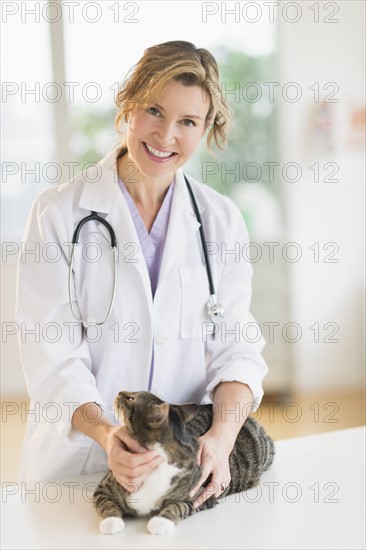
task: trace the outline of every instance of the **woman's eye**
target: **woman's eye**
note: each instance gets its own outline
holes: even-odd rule
[[[158,109],[154,107],[150,107],[148,110],[149,113],[152,114],[157,114],[159,113]]]
[[[194,126],[196,126],[195,122],[189,119],[184,119],[184,121],[183,121],[185,126],[189,127]]]

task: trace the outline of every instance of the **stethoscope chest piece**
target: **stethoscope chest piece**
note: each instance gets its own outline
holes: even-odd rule
[[[207,308],[208,316],[209,316],[212,323],[215,324],[222,318],[224,317],[224,309],[221,303],[217,304],[216,298],[216,294],[212,294],[209,299],[207,303]]]

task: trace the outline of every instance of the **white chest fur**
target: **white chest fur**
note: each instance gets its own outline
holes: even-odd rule
[[[141,488],[135,493],[130,496],[128,500],[128,505],[138,513],[138,515],[145,515],[155,508],[155,503],[167,492],[171,485],[171,480],[180,470],[175,464],[168,464],[167,455],[159,443],[153,448],[162,456],[163,460],[162,463],[154,469],[148,477],[144,481]]]

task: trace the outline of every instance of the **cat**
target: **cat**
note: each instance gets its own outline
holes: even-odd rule
[[[105,534],[113,534],[124,529],[123,517],[132,516],[151,516],[146,527],[151,534],[165,534],[174,530],[175,524],[198,511],[210,509],[220,501],[212,496],[195,509],[192,505],[204,488],[200,488],[196,495],[190,498],[189,493],[199,481],[201,474],[201,467],[197,464],[198,438],[210,428],[212,422],[213,404],[199,405],[192,403],[178,405],[166,403],[150,392],[120,392],[115,400],[114,408],[120,422],[134,439],[148,449],[156,449],[164,460],[151,472],[137,492],[132,494],[119,484],[111,471],[106,474],[94,492],[94,504],[100,519],[100,531]],[[238,435],[229,459],[231,478],[230,484],[224,489],[219,498],[251,488],[258,484],[262,473],[271,466],[275,452],[273,441],[265,432],[262,426],[251,417],[247,418]],[[204,485],[209,484],[209,478]]]

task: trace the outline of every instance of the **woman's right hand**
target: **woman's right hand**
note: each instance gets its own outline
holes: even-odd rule
[[[80,405],[75,411],[72,418],[72,427],[90,437],[100,445],[107,453],[108,464],[110,469],[119,483],[132,493],[137,491],[145,478],[150,474],[153,469],[161,463],[162,459],[155,449],[150,451],[135,441],[123,426],[117,426],[111,423],[109,419],[104,415],[100,406],[97,403],[91,402]]]
[[[105,448],[107,455],[109,467],[117,481],[129,492],[136,492],[140,487],[143,481],[151,472],[156,467],[162,462],[161,456],[154,450],[148,450],[133,439],[123,426],[116,426],[109,429],[106,439]]]

